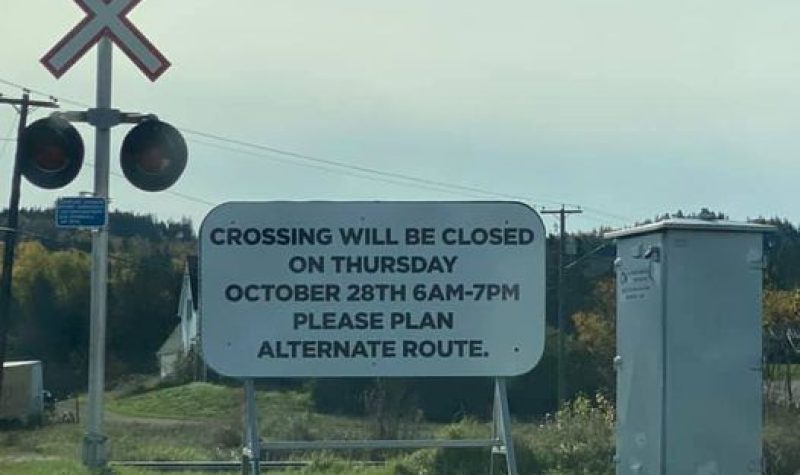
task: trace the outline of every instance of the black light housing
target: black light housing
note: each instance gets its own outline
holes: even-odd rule
[[[162,191],[173,185],[181,175],[186,166],[188,153],[186,143],[179,131],[169,124],[155,119],[147,119],[137,125],[128,133],[123,141],[120,156],[122,170],[127,179],[136,187],[146,191]]]
[[[52,116],[35,121],[24,130],[21,139],[21,161],[20,165],[23,176],[34,185],[42,188],[51,189],[61,188],[74,180],[81,168],[84,156],[84,146],[80,134],[68,121],[56,116]]]

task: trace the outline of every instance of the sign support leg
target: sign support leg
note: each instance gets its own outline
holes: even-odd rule
[[[501,441],[501,446],[492,448],[492,461],[496,454],[505,455],[508,475],[519,475],[516,459],[511,430],[511,420],[507,394],[505,378],[495,378],[493,421],[493,436]]]
[[[91,293],[89,367],[87,422],[87,430],[83,443],[83,463],[90,468],[100,468],[105,466],[107,459],[105,443],[107,438],[102,432],[105,361],[107,266],[108,236],[108,227],[101,227],[92,237]],[[97,124],[95,135],[95,171],[94,192],[97,197],[108,198],[109,184],[110,127]],[[104,37],[98,45],[97,80],[97,110],[106,112],[111,106],[112,52],[111,41]]]
[[[245,456],[243,459],[244,465],[243,472],[253,475],[260,475],[260,459],[261,453],[258,429],[254,382],[252,378],[244,379],[245,405],[245,440],[246,446],[244,450]]]

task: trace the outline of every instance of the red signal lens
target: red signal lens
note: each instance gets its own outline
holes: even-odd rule
[[[36,167],[45,172],[51,173],[55,173],[65,169],[68,163],[68,160],[64,153],[63,149],[57,146],[51,145],[45,145],[34,152],[32,159]]]
[[[150,174],[158,174],[164,171],[167,167],[169,163],[169,159],[166,155],[165,151],[162,147],[154,146],[142,152],[139,157],[138,164],[138,168],[145,173]]]

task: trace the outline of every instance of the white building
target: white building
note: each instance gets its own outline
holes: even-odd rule
[[[197,307],[198,303],[198,265],[197,256],[188,256],[186,260],[178,307],[177,315],[180,321],[161,346],[157,352],[160,370],[160,376],[164,378],[174,373],[179,359],[192,351],[199,352],[199,328]]]

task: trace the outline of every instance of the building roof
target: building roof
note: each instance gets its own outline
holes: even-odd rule
[[[37,360],[29,360],[27,361],[7,361],[3,363],[3,367],[13,367],[28,366],[41,364],[41,361]]]
[[[738,222],[723,220],[688,219],[682,218],[673,218],[631,228],[612,231],[605,234],[604,237],[610,239],[661,231],[670,230],[688,230],[711,231],[740,232],[752,232],[761,233],[774,232],[776,228],[774,226],[750,223]]]
[[[181,330],[181,325],[178,323],[156,353],[157,355],[172,354],[180,353],[182,351]]]
[[[196,255],[189,255],[186,259],[186,263],[189,274],[190,287],[193,309],[196,311],[198,308],[198,259]]]

